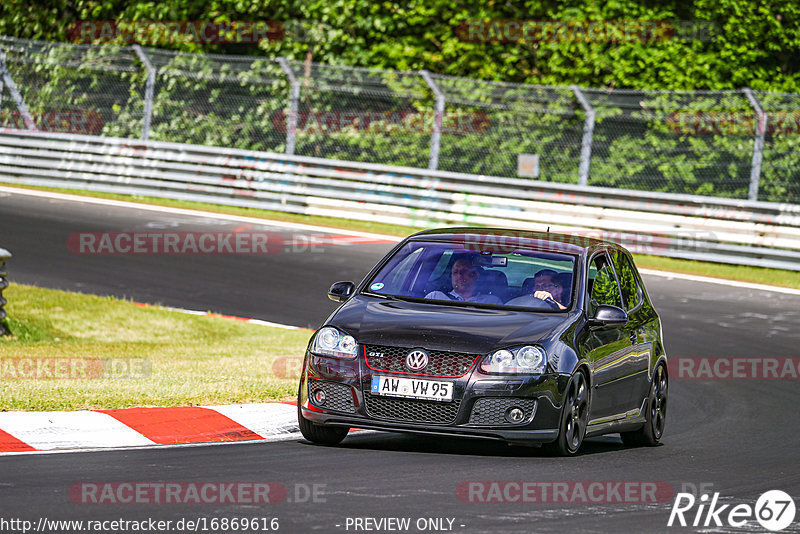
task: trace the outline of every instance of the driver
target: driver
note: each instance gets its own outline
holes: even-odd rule
[[[440,291],[432,291],[425,296],[426,299],[447,300],[454,300],[472,302],[495,304],[502,304],[502,302],[497,296],[481,293],[479,287],[478,282],[481,275],[481,270],[479,266],[475,265],[472,257],[467,256],[456,259],[451,268],[451,281],[453,289],[447,293]]]

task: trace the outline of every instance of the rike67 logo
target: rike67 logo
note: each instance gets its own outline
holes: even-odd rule
[[[791,525],[795,518],[796,510],[794,500],[785,492],[778,490],[771,490],[762,494],[756,501],[754,506],[745,503],[735,504],[719,504],[719,498],[720,494],[716,491],[710,499],[708,494],[701,495],[698,500],[692,493],[678,493],[672,507],[667,526],[717,527],[752,528],[751,521],[755,520],[764,528],[770,531],[780,531]]]

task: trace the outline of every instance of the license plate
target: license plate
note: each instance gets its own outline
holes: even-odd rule
[[[449,382],[385,376],[373,376],[371,387],[371,394],[378,395],[422,399],[438,401],[451,401],[453,396],[453,384]]]

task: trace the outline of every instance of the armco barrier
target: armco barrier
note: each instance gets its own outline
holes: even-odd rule
[[[12,256],[10,252],[0,247],[0,336],[9,334],[10,333],[6,325],[5,318],[6,320],[7,313],[4,307],[7,303],[6,299],[3,296],[3,290],[9,286],[6,277],[7,273],[5,271],[5,262]]]
[[[800,271],[800,205],[759,202],[559,184],[524,179],[474,175],[205,146],[115,138],[9,130],[0,132],[0,182],[26,184],[149,196],[392,223],[422,227],[469,224],[583,233],[597,231],[640,252],[672,257],[796,270]]]

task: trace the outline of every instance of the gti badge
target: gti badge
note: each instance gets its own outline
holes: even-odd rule
[[[420,371],[424,369],[427,365],[429,361],[429,357],[427,353],[423,350],[419,349],[415,349],[408,353],[406,360],[406,366],[409,370],[414,371]]]

